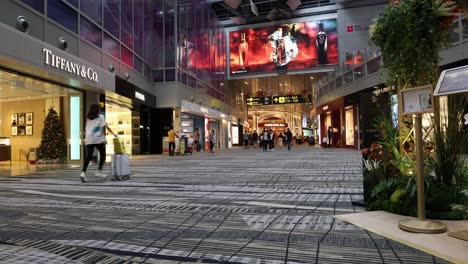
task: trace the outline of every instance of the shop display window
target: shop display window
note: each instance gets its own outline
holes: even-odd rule
[[[127,154],[132,154],[132,114],[131,109],[121,105],[114,104],[106,100],[106,108],[105,112],[106,120],[107,124],[118,137],[120,141],[124,144]],[[106,136],[107,143],[106,148],[107,159],[110,160],[110,155],[114,154],[113,135],[108,132]]]

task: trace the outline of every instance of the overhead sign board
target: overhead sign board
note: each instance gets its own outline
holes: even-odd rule
[[[445,70],[441,73],[436,87],[434,93],[435,96],[445,95],[449,94],[460,93],[468,91],[468,66],[464,66],[456,68]]]
[[[269,96],[265,96],[261,97],[251,97],[247,98],[247,106],[252,106],[267,105],[271,105],[272,103],[272,98]]]
[[[432,97],[433,90],[431,85],[422,86],[403,90],[402,89],[401,93],[403,104],[403,114],[414,114],[429,113],[433,112],[433,95]]]
[[[284,104],[301,103],[305,103],[309,101],[309,98],[302,95],[288,95],[286,96],[273,96],[273,104]]]

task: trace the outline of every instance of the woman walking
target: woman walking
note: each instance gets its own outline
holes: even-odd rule
[[[90,108],[87,117],[85,131],[85,143],[86,147],[85,158],[82,171],[80,175],[80,178],[83,183],[87,182],[86,173],[88,165],[92,158],[93,152],[95,148],[98,150],[100,155],[98,169],[99,170],[96,176],[103,177],[106,175],[102,173],[102,168],[106,158],[105,148],[105,131],[106,127],[116,138],[117,136],[108,126],[103,115],[101,113],[99,105],[93,104]]]
[[[209,135],[210,149],[210,153],[214,153],[213,148],[214,148],[214,144],[216,144],[216,136],[214,130],[212,130]]]

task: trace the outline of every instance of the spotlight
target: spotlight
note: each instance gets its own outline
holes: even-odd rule
[[[60,37],[62,38],[59,38],[59,48],[65,51],[68,49],[68,44],[65,38],[64,37]]]
[[[29,28],[29,24],[27,20],[24,16],[18,16],[16,25],[17,29],[25,33],[27,33]]]
[[[125,80],[129,80],[130,76],[128,72],[126,72],[125,75]]]
[[[192,102],[196,99],[193,97],[194,96],[190,97],[190,101]]]
[[[111,63],[110,63],[108,68],[110,72],[114,72],[115,69],[113,64]]]
[[[198,101],[201,106],[203,102],[203,101],[201,99]]]

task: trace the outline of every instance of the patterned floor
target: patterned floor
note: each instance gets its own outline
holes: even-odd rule
[[[362,176],[359,152],[351,150],[298,147],[289,152],[279,147],[275,152],[238,149],[224,150],[213,153],[196,153],[192,156],[140,156],[132,160],[132,178],[127,181],[112,181],[89,176],[90,182],[83,184],[79,181],[79,167],[19,177],[0,177],[0,263],[171,263],[246,263],[251,264],[360,263],[447,263],[442,260],[409,247],[332,218],[331,215],[363,211],[363,208],[353,206],[351,202],[362,198]],[[94,166],[88,173],[93,174]]]

